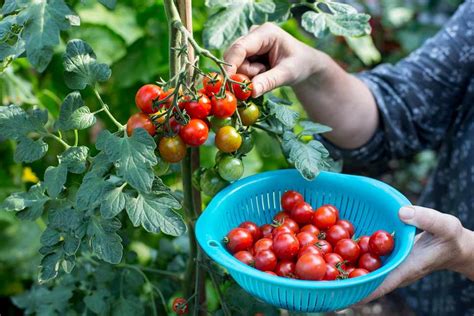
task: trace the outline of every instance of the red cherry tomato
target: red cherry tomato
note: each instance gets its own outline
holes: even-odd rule
[[[283,260],[278,262],[274,270],[274,271],[278,276],[290,278],[294,278],[295,276],[295,263],[291,260]]]
[[[252,235],[254,241],[256,241],[262,238],[262,234],[261,230],[255,223],[250,221],[247,221],[240,224],[239,227],[242,228],[249,230]]]
[[[310,224],[303,226],[300,230],[300,232],[308,232],[318,237],[320,233],[320,230],[315,226],[311,224]]]
[[[273,250],[278,259],[282,260],[285,259],[291,259],[296,256],[299,250],[299,242],[297,238],[293,234],[287,233],[283,233],[276,236],[273,240]]]
[[[368,236],[361,236],[358,240],[358,244],[361,250],[361,254],[369,252],[369,243],[370,237]]]
[[[129,117],[126,128],[128,136],[132,136],[133,130],[138,129],[136,128],[141,128],[145,129],[148,133],[149,135],[154,136],[156,132],[156,129],[152,121],[147,114],[141,113],[137,113]]]
[[[328,253],[324,255],[324,258],[325,262],[329,265],[331,265],[337,268],[339,267],[343,269],[345,269],[345,264],[344,260],[341,256],[336,253]]]
[[[173,94],[175,89],[174,88],[170,88],[169,90],[163,91],[159,98],[159,101],[163,102],[163,106],[166,108],[169,108],[173,103],[174,99],[174,95],[171,94]]]
[[[268,224],[265,224],[260,227],[260,228],[262,232],[263,237],[267,238],[271,238],[273,237],[272,233],[274,228],[272,225]]]
[[[271,271],[266,271],[264,272],[273,276],[277,276],[277,274],[275,272]]]
[[[352,272],[349,273],[349,278],[353,278],[365,275],[369,273],[370,272],[364,269],[359,268],[355,268]]]
[[[354,269],[355,271],[355,267],[351,265],[347,264],[345,270],[344,269],[345,273],[345,274],[349,275]]]
[[[269,238],[262,238],[258,240],[257,240],[254,245],[254,250],[255,254],[259,253],[260,251],[269,250],[273,250],[273,240]]]
[[[273,217],[273,219],[274,221],[279,223],[283,223],[283,221],[285,218],[289,218],[289,216],[286,212],[282,211],[278,213]]]
[[[231,76],[232,81],[233,80],[242,83],[242,85],[241,85],[237,83],[232,83],[231,86],[234,93],[237,98],[244,101],[248,99],[251,96],[253,88],[253,85],[248,76],[247,76],[243,74],[235,74]]]
[[[324,276],[327,270],[327,266],[324,260],[321,256],[312,254],[303,254],[297,261],[295,268],[295,273],[298,278],[305,280],[321,280]]]
[[[324,278],[323,276],[323,280],[328,280],[326,281],[335,280],[340,276],[340,274],[339,270],[335,267],[329,264],[327,264],[326,267],[326,272]]]
[[[329,242],[325,240],[320,240],[316,242],[315,245],[320,251],[323,255],[327,253],[331,253],[333,250],[333,248]]]
[[[325,230],[332,226],[336,223],[337,219],[337,215],[336,214],[332,208],[332,206],[325,205],[320,207],[314,212],[312,219],[312,224],[319,228],[321,230]]]
[[[247,229],[241,228],[235,228],[230,231],[224,239],[224,243],[225,243],[228,250],[233,254],[239,251],[248,250],[253,244],[253,238],[251,233]]]
[[[211,104],[210,99],[206,96],[207,95],[199,94],[197,100],[191,100],[185,101],[183,102],[183,106],[186,111],[186,112],[191,118],[195,118],[205,120],[210,113],[211,111]]]
[[[262,271],[272,271],[275,269],[277,262],[277,258],[274,253],[270,250],[265,250],[260,252],[255,255],[255,268]]]
[[[207,95],[211,96],[215,94],[219,93],[220,90],[223,82],[223,77],[219,74],[215,72],[211,72],[206,76],[204,76],[203,81],[203,87],[206,92]]]
[[[307,203],[303,201],[304,202],[299,202],[295,204],[294,205],[290,212],[290,217],[294,220],[299,224],[307,224],[312,221],[311,220],[314,212],[310,204]]]
[[[185,143],[190,146],[199,146],[203,144],[207,140],[208,136],[209,129],[205,122],[199,119],[191,119],[185,126],[181,127],[179,134]]]
[[[369,247],[370,253],[380,256],[385,256],[391,253],[394,247],[394,240],[392,235],[385,231],[381,230],[379,230],[372,234],[369,241]]]
[[[336,214],[336,218],[339,219],[339,210],[333,205],[327,204],[329,205],[324,205],[329,209],[331,210]]]
[[[174,299],[172,303],[172,308],[174,312],[178,315],[183,315],[188,314],[189,310],[188,305],[188,303],[186,299],[181,297],[178,297]]]
[[[303,196],[299,193],[295,191],[291,190],[287,191],[283,194],[281,200],[281,204],[284,211],[290,212],[294,205],[299,202],[303,202],[304,200]]]
[[[179,132],[182,126],[176,119],[173,115],[169,120],[170,129],[176,134],[179,134]],[[163,128],[165,131],[169,131],[168,125],[165,123],[163,123]]]
[[[299,232],[299,226],[293,219],[289,218],[284,218],[283,221],[282,225],[288,226],[295,234]]]
[[[338,220],[336,223],[336,225],[339,225],[343,227],[348,233],[350,239],[354,234],[355,230],[353,224],[347,220]]]
[[[232,116],[235,112],[237,108],[237,100],[234,95],[230,91],[226,91],[224,96],[214,95],[211,100],[212,108],[212,113],[215,117],[222,118],[226,118]]]
[[[314,235],[308,232],[299,232],[296,236],[300,244],[300,247],[303,247],[307,245],[314,245],[318,240],[318,238]]]
[[[136,105],[143,113],[147,114],[151,114],[157,112],[153,108],[153,101],[158,100],[161,95],[163,91],[159,86],[152,84],[148,84],[141,87],[137,92],[135,96],[135,101]]]
[[[375,270],[381,267],[382,263],[380,257],[377,256],[370,253],[366,253],[362,255],[361,255],[358,262],[358,267],[361,268],[368,270],[370,272]]]
[[[293,230],[289,227],[285,225],[282,225],[275,227],[272,232],[273,239],[274,239],[279,235],[288,233],[290,234],[294,234]]]
[[[349,234],[345,228],[342,227],[344,226],[339,225],[335,224],[337,225],[332,226],[327,230],[325,234],[326,236],[326,240],[331,243],[331,245],[335,246],[338,241],[343,239],[347,239],[350,238]]]
[[[298,253],[297,257],[299,258],[303,255],[307,253],[309,253],[317,255],[322,255],[322,253],[320,249],[314,245],[307,245],[302,247],[301,247]]]
[[[254,261],[255,261],[254,257],[249,251],[243,250],[244,251],[239,251],[236,253],[234,255],[235,258],[247,265],[252,266],[254,265]]]
[[[350,239],[343,239],[339,241],[338,241],[334,248],[334,252],[340,255],[343,259],[349,261],[347,262],[353,263],[357,262],[358,259],[360,255],[360,248],[359,246],[354,240]]]

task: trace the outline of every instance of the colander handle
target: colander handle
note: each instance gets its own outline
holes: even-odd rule
[[[220,264],[228,268],[234,266],[235,262],[232,258],[231,254],[223,247],[222,243],[213,239],[209,237],[204,245],[202,243],[201,246],[209,257],[210,257],[215,261]]]

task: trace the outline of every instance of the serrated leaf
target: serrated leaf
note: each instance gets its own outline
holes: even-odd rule
[[[140,194],[135,198],[127,198],[126,209],[130,219],[135,227],[142,225],[148,232],[158,233],[160,230],[169,235],[176,236],[182,235],[186,230],[186,226],[181,216],[172,210],[181,208],[180,204],[173,196],[168,193],[162,192],[164,193],[144,194]]]
[[[36,113],[33,118],[29,113],[25,112],[22,108],[16,105],[11,105],[7,106],[0,106],[0,135],[6,138],[18,139],[22,137],[26,137],[28,133],[33,132],[43,132],[44,130],[43,126],[38,126],[38,117]]]
[[[64,232],[74,232],[79,229],[79,228],[83,222],[84,213],[65,205],[60,208],[51,210],[48,215],[49,225],[50,228],[58,230]]]
[[[41,183],[32,186],[27,192],[13,193],[0,205],[0,209],[3,209],[7,211],[16,211],[18,216],[23,219],[30,220],[34,220],[41,216],[43,211],[44,205],[49,199],[49,197],[45,195],[45,186]]]
[[[317,37],[317,38],[321,37],[324,33],[327,27],[326,22],[325,13],[319,13],[312,11],[307,11],[302,15],[301,22],[302,27],[307,31],[313,34],[313,36]]]
[[[26,315],[35,314],[43,316],[50,315],[63,315],[67,314],[68,301],[73,295],[73,287],[70,285],[56,285],[52,290],[48,290],[45,286],[34,285],[30,290],[14,297],[12,299],[15,305],[23,309]]]
[[[120,213],[125,207],[126,201],[126,194],[123,193],[123,187],[118,187],[108,191],[104,194],[104,198],[101,204],[100,208],[100,212],[103,218],[109,219],[114,217]]]
[[[268,19],[268,15],[274,13],[274,12],[276,8],[275,3],[271,0],[264,0],[259,2],[255,2],[253,6],[251,7],[250,12],[249,18],[251,23],[254,24],[260,24],[265,23]]]
[[[144,309],[143,305],[137,297],[132,297],[126,298],[121,296],[116,303],[117,304],[113,304],[113,315],[116,316],[128,316],[132,315],[139,316],[144,315]]]
[[[47,246],[53,246],[60,242],[60,233],[56,230],[49,227],[47,227],[42,234],[41,237],[40,241],[42,245]]]
[[[327,3],[328,6],[333,13],[334,14],[357,14],[357,9],[348,4],[330,1],[330,2]]]
[[[296,124],[299,117],[298,113],[290,108],[288,106],[281,102],[282,100],[274,98],[269,98],[267,101],[267,105],[270,115],[272,115],[285,126],[289,128],[293,128]]]
[[[60,194],[66,182],[67,178],[67,166],[60,163],[58,166],[54,167],[55,166],[50,166],[46,169],[44,177],[44,184],[47,190],[49,196],[54,199]]]
[[[114,9],[116,5],[117,0],[99,0],[99,2],[109,9]]]
[[[100,176],[92,172],[88,172],[85,176],[82,183],[79,188],[76,194],[76,208],[79,210],[93,209],[100,204],[103,198],[104,193],[110,185]]]
[[[66,254],[70,256],[74,255],[76,253],[80,246],[81,240],[81,238],[76,237],[70,234],[66,234],[64,237],[64,240],[63,249],[65,253]]]
[[[62,257],[62,252],[57,252],[48,254],[42,258],[40,265],[39,282],[43,283],[55,278],[58,274],[59,269],[60,265],[60,261]]]
[[[108,80],[111,75],[111,69],[105,64],[98,63],[95,55],[92,49],[88,44],[81,40],[72,40],[67,43],[66,52],[64,56],[65,78],[67,84],[69,88],[82,90],[88,85],[93,87],[98,82],[103,82]]]
[[[101,288],[91,293],[93,294],[84,297],[84,302],[88,309],[92,311],[97,314],[102,315],[106,314],[108,309],[108,299],[111,295],[111,294],[108,290],[104,288]]]
[[[20,162],[30,163],[40,159],[47,153],[48,149],[48,144],[44,142],[42,138],[35,140],[33,140],[27,137],[19,137],[17,146],[15,151],[14,158],[15,162],[22,163]]]
[[[90,172],[96,174],[96,175],[101,177],[105,175],[110,169],[113,165],[106,153],[102,151],[94,157],[92,159],[91,168]]]
[[[56,123],[56,127],[64,131],[79,129],[77,130],[85,129],[95,124],[96,120],[95,115],[90,112],[89,108],[85,106],[80,93],[76,91],[68,94],[62,103],[58,120]]]
[[[134,188],[142,192],[150,192],[154,177],[153,168],[157,163],[157,159],[154,153],[156,146],[154,139],[143,129],[135,129],[131,137],[119,137],[105,130],[100,133],[96,145],[99,150],[104,150],[110,161],[114,163],[117,170],[117,175],[119,176]]]
[[[58,158],[61,163],[66,166],[68,171],[76,174],[80,174],[86,171],[87,157],[88,159],[89,148],[84,146],[73,146],[75,147],[70,147],[61,154]]]
[[[332,131],[332,128],[328,126],[310,121],[301,121],[300,124],[302,126],[303,130],[300,134],[302,136],[312,136],[316,134],[320,134]]]
[[[93,215],[87,229],[87,233],[91,238],[91,245],[93,254],[105,261],[112,264],[117,264],[121,261],[123,252],[122,239],[116,232],[122,226],[118,219],[107,220]]]
[[[357,14],[341,14],[334,16],[326,15],[326,22],[329,29],[331,33],[337,36],[359,37],[365,35],[370,34],[371,29],[369,24],[370,16],[366,14],[359,13]]]

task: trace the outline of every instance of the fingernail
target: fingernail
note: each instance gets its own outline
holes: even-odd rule
[[[403,220],[409,220],[414,218],[415,212],[415,208],[412,206],[405,206],[401,208],[399,212],[399,217]]]
[[[254,83],[253,91],[254,97],[259,97],[261,94],[262,89],[263,91],[263,85],[260,83]]]

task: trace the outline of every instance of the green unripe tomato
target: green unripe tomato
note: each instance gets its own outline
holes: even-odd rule
[[[231,117],[223,118],[218,118],[214,116],[211,119],[211,127],[214,132],[217,133],[217,132],[221,127],[226,126],[232,125],[232,119]]]
[[[156,175],[159,176],[165,175],[168,171],[170,166],[170,164],[162,159],[161,158],[161,157],[157,155],[157,158],[158,162],[153,168],[155,172]]]
[[[216,165],[219,163],[222,158],[230,156],[230,154],[222,152],[223,151],[217,151],[215,157],[215,161]]]
[[[229,184],[226,180],[222,179],[215,169],[207,169],[202,175],[201,177],[200,184],[201,191],[205,194],[211,197],[215,195]]]
[[[260,112],[257,106],[253,104],[252,104],[248,106],[249,107],[239,109],[238,111],[243,125],[245,126],[249,126],[254,124],[258,119],[260,115]]]
[[[252,133],[248,134],[246,134],[242,135],[242,143],[239,149],[238,150],[238,154],[244,155],[248,153],[253,149],[255,141],[254,142],[254,137]]]
[[[233,181],[237,180],[241,178],[244,172],[244,166],[242,160],[240,159],[229,156],[225,157],[223,157],[218,164],[218,171],[220,176],[225,180],[229,181]]]

